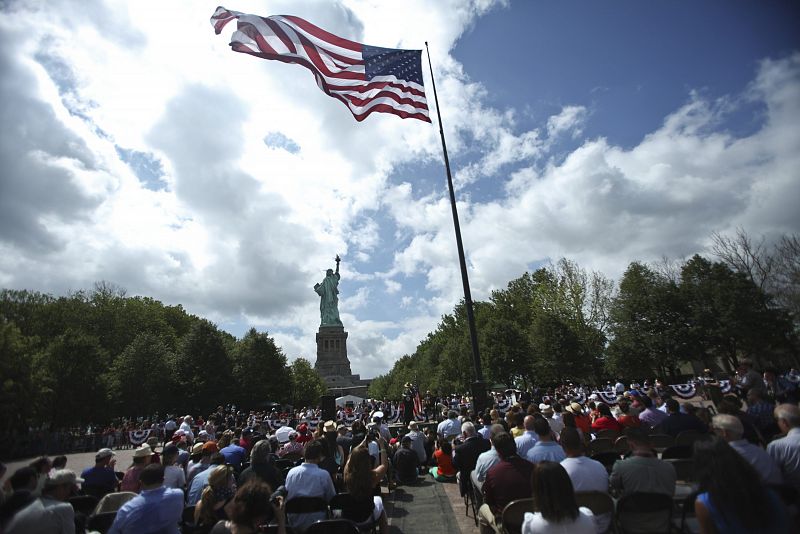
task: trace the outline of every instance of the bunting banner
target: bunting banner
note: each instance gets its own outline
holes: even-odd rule
[[[732,388],[730,381],[731,380],[720,380],[719,382],[721,391],[724,395],[730,392]]]
[[[603,402],[610,405],[617,405],[617,396],[614,392],[599,391],[595,391],[594,394],[598,395]]]
[[[683,399],[689,399],[697,395],[697,393],[695,385],[686,383],[688,384],[682,384],[670,385],[670,387],[677,396]]]
[[[150,429],[145,430],[141,429],[140,430],[130,431],[128,432],[129,440],[132,445],[138,446],[145,442],[150,435],[151,431]]]

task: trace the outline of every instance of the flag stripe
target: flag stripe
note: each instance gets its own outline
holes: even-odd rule
[[[217,34],[233,19],[237,19],[237,30],[233,33],[230,44],[233,50],[263,58],[301,65],[312,71],[319,87],[327,94],[343,102],[359,122],[374,112],[392,113],[403,118],[414,118],[430,122],[429,113],[423,85],[414,81],[398,78],[397,74],[409,73],[408,54],[398,54],[404,59],[398,59],[397,50],[369,48],[369,58],[364,58],[364,45],[332,34],[296,16],[281,16],[261,17],[228,10],[219,6],[210,20]],[[412,63],[411,79],[421,80],[421,68],[418,64],[414,75]],[[368,80],[367,61],[371,63]]]

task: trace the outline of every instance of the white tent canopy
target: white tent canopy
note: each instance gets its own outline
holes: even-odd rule
[[[337,406],[344,406],[349,403],[352,403],[353,405],[357,405],[363,402],[364,399],[353,395],[346,395],[336,398],[335,401]]]

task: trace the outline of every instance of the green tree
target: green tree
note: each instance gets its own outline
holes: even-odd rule
[[[34,385],[32,377],[32,363],[31,353],[34,342],[22,335],[17,325],[0,318],[0,418],[1,423],[0,429],[5,435],[9,435],[11,430],[22,430],[33,413],[33,403],[38,397],[38,388]]]
[[[210,413],[218,405],[229,399],[235,385],[232,379],[232,362],[226,346],[226,341],[223,335],[214,324],[206,320],[199,320],[192,327],[180,343],[176,356],[175,370],[184,410],[193,413]]]
[[[634,262],[629,265],[619,285],[619,291],[611,307],[611,340],[607,349],[607,370],[617,377],[640,379],[654,375],[663,377],[674,373],[677,366],[689,356],[689,333],[686,327],[686,308],[674,281],[638,262]]]
[[[259,333],[252,327],[242,339],[237,342],[233,352],[233,370],[234,380],[237,385],[234,396],[237,405],[244,406],[255,406],[266,401],[289,402],[291,393],[291,375],[287,366],[287,359],[274,340],[265,333]]]
[[[109,359],[96,337],[69,328],[64,334],[58,336],[49,343],[45,349],[36,356],[34,368],[34,382],[40,386],[40,420],[51,424],[58,428],[73,425],[104,421],[108,415],[107,390],[103,376],[109,365]]]
[[[320,397],[327,392],[327,388],[319,375],[308,360],[304,358],[298,358],[292,362],[290,367],[292,388],[292,403],[294,407],[313,406],[319,405]]]
[[[112,364],[107,376],[110,397],[114,407],[114,414],[130,416],[149,416],[159,412],[163,415],[164,411],[172,406],[171,401],[176,400],[172,394],[176,385],[173,369],[175,356],[169,345],[158,336],[148,332],[142,332],[128,345]]]

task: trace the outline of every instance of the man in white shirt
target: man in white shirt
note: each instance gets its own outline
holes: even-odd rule
[[[183,434],[189,444],[194,443],[194,434],[192,430],[193,418],[191,415],[186,415],[183,419],[183,421],[180,426],[180,430],[182,430]]]
[[[425,448],[425,437],[418,429],[418,423],[415,421],[411,421],[408,427],[410,432],[406,435],[412,440],[411,449],[416,452],[420,463],[420,465],[425,465],[427,458],[427,454]]]
[[[174,444],[170,444],[163,449],[162,456],[162,462],[165,467],[164,480],[164,486],[168,488],[184,489],[186,485],[186,475],[184,469],[177,464],[179,453],[178,447]]]
[[[785,437],[775,440],[767,445],[767,452],[776,462],[780,468],[785,482],[800,490],[800,407],[790,404],[780,404],[774,410],[774,416],[782,433],[786,434]]]
[[[561,434],[561,444],[567,457],[560,462],[570,477],[575,492],[583,492],[594,491],[608,493],[609,485],[609,476],[608,472],[603,464],[584,455],[584,443],[577,430],[573,428],[565,428]],[[594,519],[597,532],[606,532],[612,519],[612,514],[595,515]]]

